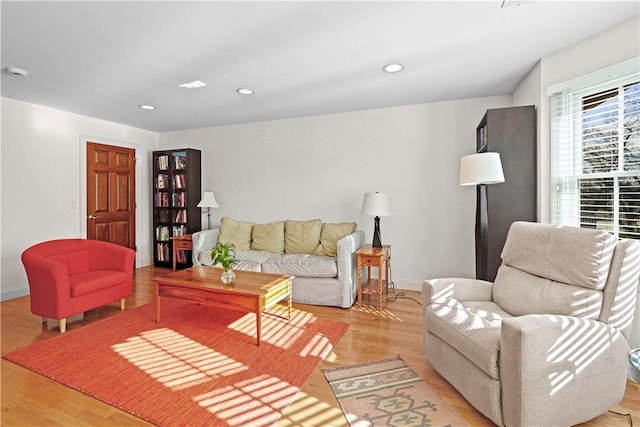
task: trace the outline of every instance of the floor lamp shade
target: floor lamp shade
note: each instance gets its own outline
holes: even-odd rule
[[[501,183],[505,181],[500,158],[499,153],[491,152],[486,152],[468,155],[461,158],[460,167],[460,185],[477,185],[476,218],[475,234],[476,254],[476,275],[478,279],[488,280],[488,249],[489,229],[487,195],[487,185]]]
[[[211,229],[211,208],[215,208],[220,207],[215,199],[213,192],[205,192],[201,200],[196,206],[202,208],[207,208],[208,224],[208,229]]]
[[[380,228],[380,216],[390,216],[391,212],[390,208],[389,197],[387,193],[382,193],[376,192],[374,193],[365,193],[361,210],[361,214],[375,217],[374,222],[374,229],[372,247],[382,247]]]
[[[462,157],[460,163],[460,185],[467,185],[490,184],[501,183],[505,181],[499,153],[491,152],[480,153],[472,154]]]

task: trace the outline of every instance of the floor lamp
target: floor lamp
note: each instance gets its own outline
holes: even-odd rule
[[[382,248],[380,228],[380,216],[387,216],[391,215],[389,199],[388,194],[376,192],[374,193],[365,193],[360,214],[366,215],[375,216],[374,223],[374,229],[372,247],[377,248]]]
[[[476,243],[476,275],[478,279],[487,280],[488,270],[488,232],[489,228],[488,217],[487,192],[487,185],[501,183],[505,181],[499,154],[494,152],[485,152],[468,155],[461,158],[460,165],[460,185],[466,186],[473,185],[478,186],[477,194],[476,213],[476,229],[475,233]],[[478,258],[478,251],[481,253]]]
[[[202,208],[207,208],[208,224],[207,229],[211,229],[211,208],[215,208],[219,207],[219,206],[215,199],[213,192],[205,192],[201,200],[196,206]]]

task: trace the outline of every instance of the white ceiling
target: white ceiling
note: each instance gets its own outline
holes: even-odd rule
[[[303,1],[95,2],[1,1],[1,67],[20,67],[30,73],[23,78],[2,74],[1,91],[2,96],[158,132],[475,97],[510,94],[540,58],[639,15],[640,1],[537,1],[509,2],[501,9],[502,1]],[[407,67],[399,74],[382,73],[382,65],[398,61]],[[178,88],[178,84],[201,80],[208,85],[198,89]],[[253,88],[256,94],[246,97],[235,92],[240,87]],[[140,103],[156,105],[154,112],[138,109]]]

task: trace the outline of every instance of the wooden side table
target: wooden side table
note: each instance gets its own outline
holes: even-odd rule
[[[370,245],[365,245],[356,251],[358,272],[358,300],[359,306],[362,306],[362,299],[363,295],[372,295],[377,294],[378,298],[378,309],[382,308],[383,289],[388,296],[389,272],[389,260],[390,246],[385,246],[378,248],[374,248]],[[378,267],[378,279],[372,279],[371,277],[371,267]],[[364,284],[362,280],[362,268],[367,266],[368,279]],[[382,272],[383,268],[385,273],[383,278]]]
[[[185,234],[187,235],[177,236],[171,237],[172,242],[173,262],[173,271],[176,271],[176,265],[177,251],[180,250],[185,251],[189,250],[193,250],[192,234]]]

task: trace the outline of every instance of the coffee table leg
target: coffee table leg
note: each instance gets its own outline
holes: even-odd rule
[[[160,323],[160,298],[158,295],[156,298],[156,323]]]
[[[258,311],[256,314],[256,318],[257,338],[257,346],[260,346],[261,336],[261,319],[262,315],[261,311]]]

